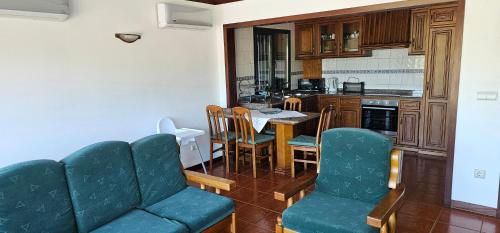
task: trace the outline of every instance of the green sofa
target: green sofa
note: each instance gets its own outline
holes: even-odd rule
[[[210,228],[234,230],[235,225],[234,204],[231,199],[187,185],[186,179],[200,183],[204,187],[209,184],[218,190],[223,189],[228,190],[235,185],[233,181],[208,176],[204,174],[184,171],[180,162],[175,136],[163,134],[146,137],[131,144],[117,141],[103,142],[88,146],[70,155],[59,162],[48,160],[31,161],[13,165],[0,169],[0,233],[23,232],[59,233],[84,232],[107,233],[113,232],[122,233],[177,233],[202,232]]]

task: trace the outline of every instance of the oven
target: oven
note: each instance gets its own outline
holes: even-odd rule
[[[369,99],[362,99],[362,128],[370,129],[389,136],[397,136],[398,118],[398,112],[399,100],[391,100]]]

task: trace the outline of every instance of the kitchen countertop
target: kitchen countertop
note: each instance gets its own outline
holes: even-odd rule
[[[347,97],[385,98],[389,98],[394,99],[394,98],[401,99],[416,99],[420,100],[423,95],[423,91],[401,90],[389,90],[371,89],[367,89],[364,94],[356,93],[343,93],[340,91],[335,94],[331,94],[323,92],[317,91],[307,91],[293,90],[285,93],[286,98],[290,97],[305,98],[318,96]],[[264,107],[261,105],[266,105],[270,103],[258,102],[247,103],[241,102],[240,105],[249,108],[254,109],[258,109]],[[270,102],[271,105],[276,106],[284,103],[284,98],[278,98],[274,97]]]

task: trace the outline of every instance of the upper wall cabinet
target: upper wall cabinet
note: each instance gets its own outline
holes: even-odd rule
[[[434,27],[436,26],[440,26],[453,25],[456,23],[456,10],[457,10],[456,6],[446,6],[444,7],[439,7],[431,9],[430,14],[430,25]]]
[[[405,9],[403,10],[399,10],[380,12],[367,14],[363,18],[363,34],[362,47],[368,49],[403,47],[408,47],[410,43],[409,39],[410,29],[410,9]]]
[[[361,48],[363,22],[362,17],[351,17],[349,18],[337,18],[321,20],[317,20],[313,22],[304,22],[296,23],[295,27],[296,43],[296,59],[318,59],[332,57],[353,57],[370,55]]]
[[[429,9],[416,9],[411,11],[411,43],[409,53],[411,55],[424,55],[426,51],[427,45],[427,40],[429,28]]]
[[[316,36],[315,38],[316,30],[316,25],[314,24],[309,23],[307,24],[296,24],[295,31],[296,29],[296,57],[299,58],[308,58],[313,57],[316,53]]]
[[[340,28],[342,37],[342,40],[340,40],[340,54],[346,56],[356,56],[363,55],[363,50],[361,49],[362,35],[363,35],[362,30],[363,21],[361,17],[357,17],[352,19],[343,21],[339,23]]]

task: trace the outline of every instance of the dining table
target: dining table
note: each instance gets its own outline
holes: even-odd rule
[[[291,168],[291,148],[288,144],[288,141],[298,135],[298,125],[320,117],[320,113],[312,112],[283,111],[279,114],[267,114],[264,116],[257,110],[251,110],[252,120],[255,129],[259,134],[262,129],[259,125],[264,117],[267,124],[275,125],[275,133],[276,155],[277,161],[274,172],[287,175],[290,174]],[[224,116],[229,119],[233,118],[232,108],[224,108]],[[294,117],[287,117],[287,115],[291,115]]]

